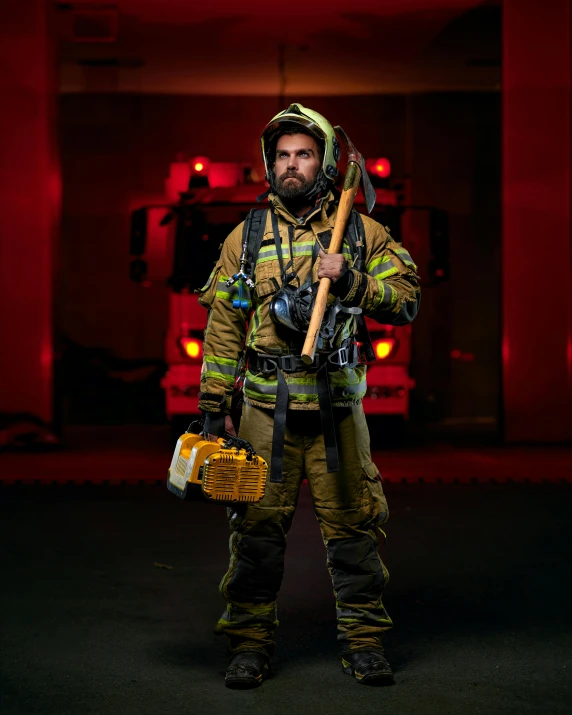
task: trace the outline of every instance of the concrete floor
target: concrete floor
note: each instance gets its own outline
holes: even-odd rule
[[[570,563],[572,486],[563,484],[390,484],[386,486],[392,514],[384,557],[392,576],[385,601],[396,625],[387,639],[387,651],[396,670],[396,686],[382,689],[362,687],[342,673],[336,653],[334,607],[323,547],[305,485],[290,537],[281,601],[277,677],[256,691],[240,692],[226,690],[222,679],[227,660],[223,641],[212,635],[212,627],[223,607],[216,588],[227,563],[227,528],[222,507],[180,501],[161,486],[44,486],[18,485],[2,487],[3,615],[2,715],[133,715],[342,713],[352,714],[487,715],[572,713],[570,599]]]

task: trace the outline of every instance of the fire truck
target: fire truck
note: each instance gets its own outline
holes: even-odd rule
[[[164,355],[167,367],[162,383],[165,394],[166,414],[172,425],[185,426],[197,411],[203,353],[203,336],[207,320],[207,311],[199,305],[197,291],[206,281],[226,237],[247,215],[251,208],[259,206],[255,198],[267,189],[266,183],[254,181],[250,167],[233,163],[212,163],[205,157],[196,157],[190,161],[178,161],[171,164],[165,188],[165,201],[138,206],[131,214],[131,279],[141,283],[154,278],[167,278],[169,287],[169,306]],[[411,354],[411,326],[383,325],[366,318],[376,359],[368,368],[368,387],[363,403],[366,415],[392,415],[408,419],[410,390],[415,384],[410,374]],[[372,217],[390,230],[395,240],[408,243],[401,230],[405,196],[403,183],[393,188],[386,186],[390,163],[383,159],[366,162],[367,167],[376,187],[377,200]],[[365,214],[365,204],[358,193],[355,204],[357,210]]]

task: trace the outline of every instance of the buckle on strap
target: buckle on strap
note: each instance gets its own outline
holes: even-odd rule
[[[271,355],[255,353],[249,358],[249,362],[254,369],[267,374],[275,372],[279,369],[284,372],[291,373],[301,371],[304,367],[301,363],[301,357],[293,354],[285,355]]]
[[[298,363],[298,358],[294,355],[276,356],[262,355],[258,354],[256,358],[256,368],[264,374],[270,374],[275,372],[280,369],[285,372],[296,372],[300,369]]]
[[[280,370],[286,373],[292,373],[302,371],[314,373],[324,365],[329,364],[338,369],[348,366],[353,368],[358,362],[357,345],[353,342],[347,342],[329,354],[321,353],[316,353],[314,364],[309,366],[303,364],[300,356],[294,354],[273,356],[256,353],[248,360],[252,367],[265,375],[273,373]]]
[[[348,347],[340,347],[340,348],[334,352],[328,355],[328,362],[341,368],[347,366],[349,363],[349,351]]]
[[[297,372],[297,366],[296,362],[298,357],[294,355],[286,355],[280,357],[278,363],[283,371],[288,372]]]
[[[266,375],[268,375],[277,371],[278,367],[277,361],[269,356],[257,355],[254,361],[256,370]]]
[[[345,344],[327,356],[327,361],[332,365],[338,368],[348,367],[353,368],[359,363],[359,352],[357,344],[352,341],[345,341]]]

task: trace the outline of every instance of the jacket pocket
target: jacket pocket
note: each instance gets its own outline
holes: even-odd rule
[[[277,279],[273,277],[262,279],[256,281],[254,292],[256,298],[261,301],[273,295],[280,289],[280,285]]]
[[[261,263],[257,263],[254,274],[255,282],[254,294],[258,301],[262,301],[277,292],[280,288],[281,284],[280,280],[279,265],[276,260],[269,260]]]

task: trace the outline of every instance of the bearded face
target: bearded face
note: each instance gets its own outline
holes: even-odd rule
[[[315,185],[322,163],[319,147],[315,138],[306,134],[283,134],[279,139],[276,146],[276,154],[274,167],[276,192],[280,198],[291,204],[298,204],[304,201],[307,195]]]
[[[290,201],[296,201],[302,199],[313,187],[316,181],[316,177],[310,180],[306,178],[303,174],[294,172],[286,172],[281,176],[276,178],[276,193],[283,199]]]

